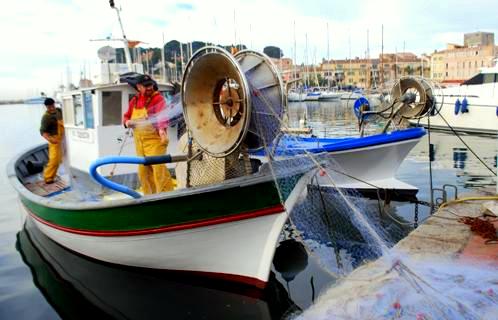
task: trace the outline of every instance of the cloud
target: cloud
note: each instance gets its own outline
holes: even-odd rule
[[[174,39],[184,42],[195,40],[224,44],[243,43],[253,49],[262,51],[266,45],[279,46],[287,57],[296,57],[298,61],[319,62],[329,54],[334,59],[365,56],[367,49],[367,32],[371,58],[381,52],[381,30],[384,25],[384,52],[402,51],[404,47],[409,51],[417,53],[429,53],[436,49],[444,49],[447,42],[463,43],[463,33],[480,30],[498,32],[498,21],[495,17],[498,5],[495,0],[441,0],[436,2],[425,0],[411,1],[379,0],[375,1],[357,0],[340,1],[318,0],[309,1],[295,0],[254,0],[250,2],[241,0],[194,0],[175,3],[164,1],[151,1],[115,0],[116,8],[122,8],[120,13],[128,39],[140,40],[152,47],[158,47],[162,45],[163,33],[166,42]],[[75,82],[79,81],[79,72],[81,68],[98,62],[96,53],[99,47],[106,45],[122,47],[120,42],[96,42],[89,39],[121,38],[122,34],[115,10],[111,9],[107,1],[99,0],[73,1],[49,0],[28,0],[20,2],[11,2],[8,10],[3,10],[0,14],[3,48],[0,52],[1,71],[5,70],[0,79],[0,98],[12,97],[22,91],[18,87],[34,87],[49,93],[60,84],[69,65]]]

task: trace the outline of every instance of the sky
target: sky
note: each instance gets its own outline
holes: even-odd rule
[[[195,0],[189,1],[115,0],[116,7],[121,8],[121,15],[127,39],[145,41],[144,47],[160,47],[162,43],[175,39],[185,43],[194,40],[224,44],[242,43],[255,50],[262,51],[266,45],[280,46],[286,56],[301,62],[318,63],[324,58],[343,59],[366,56],[368,39],[369,57],[377,57],[381,51],[382,25],[384,30],[384,52],[398,52],[405,51],[420,54],[444,49],[447,43],[463,43],[463,33],[481,31],[498,33],[498,0],[413,0],[370,0],[245,0]],[[91,65],[99,63],[96,52],[101,46],[110,45],[120,48],[121,42],[96,42],[89,39],[121,38],[122,34],[115,11],[111,9],[107,0],[26,0],[9,2],[9,9],[0,13],[0,34],[3,45],[0,51],[0,100],[20,98],[37,95],[42,91],[51,94],[57,86],[67,82],[68,69],[73,82],[78,82],[81,70],[89,70]]]

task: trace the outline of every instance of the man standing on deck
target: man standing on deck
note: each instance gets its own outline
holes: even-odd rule
[[[133,97],[129,103],[129,107],[123,118],[123,122],[126,128],[133,128],[135,147],[138,156],[160,156],[166,153],[168,142],[166,131],[167,125],[167,120],[164,115],[166,104],[164,97],[156,89],[156,83],[150,76],[144,75],[138,80],[137,87],[138,94]],[[138,176],[141,186],[142,191],[145,195],[150,194],[173,190],[173,185],[171,177],[167,167],[163,164],[158,164],[154,165],[138,165]]]
[[[49,159],[43,173],[44,180],[46,184],[50,184],[54,182],[58,168],[62,160],[62,141],[64,132],[64,128],[62,120],[62,114],[61,110],[55,107],[55,101],[51,98],[45,98],[44,104],[46,107],[46,111],[41,120],[40,133],[44,139],[48,141],[48,153]]]

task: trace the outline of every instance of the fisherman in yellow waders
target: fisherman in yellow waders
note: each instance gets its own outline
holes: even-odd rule
[[[48,152],[49,159],[43,173],[45,183],[49,184],[54,183],[58,168],[62,160],[62,141],[64,132],[64,128],[62,118],[62,114],[61,110],[55,107],[55,101],[51,98],[46,98],[44,102],[46,108],[46,112],[42,117],[40,129],[40,133],[48,142]]]
[[[128,128],[133,128],[134,138],[137,156],[158,156],[166,154],[168,140],[166,132],[167,120],[161,113],[166,107],[166,103],[163,96],[155,89],[155,81],[147,75],[143,75],[137,84],[137,89],[138,93],[130,100],[129,107],[123,118],[124,125]],[[150,194],[173,190],[173,183],[169,172],[167,168],[164,164],[157,164],[155,165],[139,165],[138,170],[138,176],[141,186],[142,191],[145,195]]]

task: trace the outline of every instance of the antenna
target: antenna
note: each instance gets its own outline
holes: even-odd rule
[[[120,11],[119,9],[115,7],[114,0],[109,0],[109,3],[111,8],[116,10],[117,15],[120,26],[122,32],[123,38],[122,40],[124,44],[124,49],[126,60],[129,70],[130,71],[132,71],[132,66],[131,55],[129,49],[129,43],[126,37],[123,26],[120,16]]]

